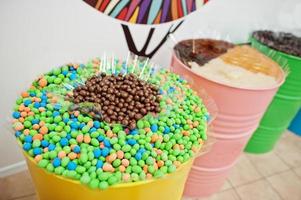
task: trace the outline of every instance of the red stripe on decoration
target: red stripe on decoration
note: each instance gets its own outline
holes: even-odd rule
[[[101,5],[99,10],[102,12],[104,12],[104,11],[110,2],[110,0],[104,0],[102,4]]]
[[[117,17],[117,19],[124,20],[126,17],[127,11],[128,13],[128,8],[126,7],[122,9],[122,10]]]

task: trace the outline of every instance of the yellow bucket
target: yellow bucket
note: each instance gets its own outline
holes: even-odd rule
[[[114,186],[112,186],[105,190],[96,189],[94,190],[82,184],[78,181],[71,180],[48,172],[45,169],[38,167],[33,159],[24,153],[28,167],[30,172],[38,194],[40,200],[179,200],[181,199],[187,177],[193,162],[193,159],[185,163],[172,174],[168,174],[161,178],[137,182],[131,183],[118,184]]]

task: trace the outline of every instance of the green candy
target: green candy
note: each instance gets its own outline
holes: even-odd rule
[[[91,140],[91,144],[94,146],[98,147],[99,145],[99,141],[97,139],[93,138]]]
[[[38,164],[39,167],[44,168],[48,165],[49,161],[45,159],[43,159],[39,161]]]
[[[89,186],[91,189],[95,189],[98,188],[99,184],[99,180],[97,179],[93,179],[89,182]]]
[[[99,184],[99,188],[102,190],[104,190],[108,188],[109,187],[109,183],[105,181],[101,181]]]
[[[116,177],[113,175],[109,177],[108,180],[109,185],[113,185],[117,183],[118,181],[117,177]]]

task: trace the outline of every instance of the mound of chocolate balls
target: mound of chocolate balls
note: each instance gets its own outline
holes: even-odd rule
[[[132,130],[136,127],[136,122],[150,112],[157,113],[160,111],[159,102],[159,91],[157,87],[140,79],[134,74],[128,74],[124,76],[121,74],[117,75],[108,75],[105,73],[101,73],[101,75],[92,77],[85,82],[85,85],[77,87],[73,92],[73,100],[75,104],[86,102],[90,102],[95,104],[95,106],[101,108],[97,111],[91,114],[99,114],[104,121],[108,123],[118,123],[128,127]]]
[[[278,50],[285,53],[296,56],[301,57],[301,37],[298,37],[290,33],[280,32],[276,32],[264,30],[260,30],[262,31],[256,31],[251,35],[257,40],[273,49]]]

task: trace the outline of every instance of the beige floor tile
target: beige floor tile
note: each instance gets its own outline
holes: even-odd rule
[[[277,190],[277,191],[282,198],[286,200],[300,200],[301,198],[301,180],[294,172],[290,170],[290,171],[283,172],[267,178],[267,179],[274,189]]]
[[[31,196],[26,196],[19,198],[13,199],[16,200],[37,200],[37,196],[35,195],[29,195]]]
[[[214,195],[210,198],[208,199],[211,200],[238,200],[240,199],[238,195],[236,193],[234,189],[228,189],[230,190],[226,190],[218,193]]]
[[[301,178],[301,167],[297,167],[299,168],[295,168],[293,169],[296,174]]]
[[[10,199],[27,196],[35,194],[35,190],[30,175],[28,171],[24,171],[4,178],[3,183],[3,193],[0,195],[5,199]]]
[[[232,185],[234,187],[251,182],[257,180],[261,179],[262,177],[257,171],[250,161],[249,160],[244,154],[243,156],[241,156],[238,162],[231,171],[231,172],[228,179]]]
[[[240,198],[244,200],[281,200],[281,199],[277,193],[270,185],[266,180],[263,179],[252,183],[241,186],[236,188],[236,190]]]
[[[289,169],[288,165],[287,165],[273,152],[268,153],[259,155],[251,154],[246,154],[249,159],[255,167],[260,174],[266,177],[274,174],[280,172],[285,171]]]
[[[222,191],[227,190],[232,188],[232,186],[228,180],[226,180],[223,186],[220,191]]]
[[[301,166],[301,145],[298,143],[301,143],[300,137],[297,136],[291,133],[285,133],[285,135],[278,143],[276,147],[274,152],[288,165],[291,167],[297,167]]]

